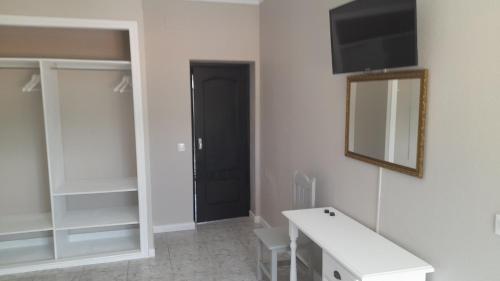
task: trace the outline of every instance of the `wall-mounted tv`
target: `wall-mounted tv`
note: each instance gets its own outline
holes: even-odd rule
[[[418,64],[417,32],[416,0],[358,0],[330,10],[331,36],[333,68],[333,73],[342,73],[373,70],[409,66],[414,66]]]

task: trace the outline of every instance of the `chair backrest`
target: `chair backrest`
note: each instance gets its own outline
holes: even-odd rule
[[[296,170],[294,174],[293,187],[294,192],[293,195],[293,209],[306,209],[315,207],[315,200],[316,178],[310,178],[304,174]]]

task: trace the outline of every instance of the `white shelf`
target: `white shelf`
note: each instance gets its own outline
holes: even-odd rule
[[[80,70],[131,70],[131,61],[109,60],[80,60],[74,59],[76,60],[70,59],[50,59],[47,61],[54,62],[54,68],[57,69]]]
[[[0,68],[23,68],[34,69],[39,68],[39,62],[36,60],[8,58],[0,58]]]
[[[36,262],[54,260],[54,255],[52,243],[47,245],[42,245],[12,248],[8,249],[4,249],[0,250],[0,267],[12,265],[17,264]]]
[[[138,233],[129,236],[88,240],[86,241],[62,242],[59,253],[59,258],[65,259],[70,258],[84,258],[100,256],[102,255],[107,256],[114,254],[121,254],[125,252],[138,251],[140,250],[140,242]]]
[[[54,193],[54,196],[79,195],[92,194],[112,193],[121,192],[128,192],[137,191],[138,187],[137,178],[123,178],[121,179],[109,179],[87,180],[82,180],[70,182],[66,183],[58,188]]]
[[[139,222],[139,214],[137,206],[128,206],[126,207],[121,207],[103,208],[83,210],[76,210],[68,211],[61,215],[56,221],[56,230],[64,230],[101,227],[138,224]]]
[[[48,231],[53,229],[52,221],[50,213],[44,213],[42,214],[28,214],[18,215],[4,216],[0,216],[0,235],[9,235],[27,233],[33,232]]]
[[[43,58],[0,58],[0,68],[38,68],[41,61],[53,63],[53,67],[57,69],[87,70],[131,70],[131,62],[122,60],[96,60],[74,59]]]

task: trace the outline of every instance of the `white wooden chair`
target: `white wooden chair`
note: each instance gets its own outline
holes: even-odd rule
[[[290,240],[288,232],[288,227],[279,227],[275,228],[265,228],[253,230],[258,238],[257,253],[257,279],[261,281],[264,273],[268,277],[270,281],[277,281],[278,261],[278,254],[286,252],[290,252]],[[301,209],[314,208],[315,204],[315,199],[316,179],[312,177],[312,179],[300,172],[296,171],[294,174],[293,187],[293,209]],[[262,246],[272,253],[271,254],[270,269],[265,266],[262,255]],[[312,277],[312,269],[310,265],[306,264],[310,272]],[[299,246],[301,243],[299,240]],[[308,263],[307,261],[303,262]]]

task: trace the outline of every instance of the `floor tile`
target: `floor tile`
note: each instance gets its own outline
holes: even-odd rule
[[[14,275],[0,276],[0,281],[32,281],[34,280],[34,276],[27,274],[29,275],[20,274],[22,275]]]
[[[127,281],[128,262],[121,262],[119,263],[102,264],[98,265],[90,266],[85,267],[79,281]]]
[[[221,241],[234,240],[238,238],[238,235],[236,231],[229,229],[204,229],[198,231],[199,235],[199,238],[201,241],[206,243],[214,241]]]
[[[216,278],[215,273],[207,273],[187,272],[178,272],[174,274],[174,280],[177,281],[218,281]]]
[[[1,277],[0,281],[256,281],[256,255],[257,239],[252,229],[263,227],[248,218],[233,219],[198,225],[196,230],[159,234],[155,234],[155,246],[156,258],[90,266]],[[289,281],[289,267],[284,266],[279,268],[279,281]],[[308,280],[302,269],[299,273],[299,281]]]
[[[257,278],[255,274],[251,273],[244,274],[240,274],[224,273],[225,274],[220,274],[216,276],[216,280],[219,281],[257,281]]]
[[[219,259],[221,258],[224,259],[227,257],[238,259],[246,259],[248,252],[246,248],[244,247],[242,243],[237,240],[228,240],[224,241],[214,241],[207,243],[208,253],[213,257]]]
[[[79,267],[64,269],[63,269],[47,271],[37,273],[34,278],[34,281],[80,281],[81,278],[83,274],[83,268]]]
[[[200,234],[195,230],[190,230],[188,231],[184,231],[167,233],[165,239],[166,239],[166,243],[170,246],[177,245],[187,245],[201,243],[202,241]]]
[[[147,259],[145,260],[130,261],[128,266],[127,275],[127,281],[157,281],[172,280],[174,279],[173,274],[172,266],[169,260]]]

